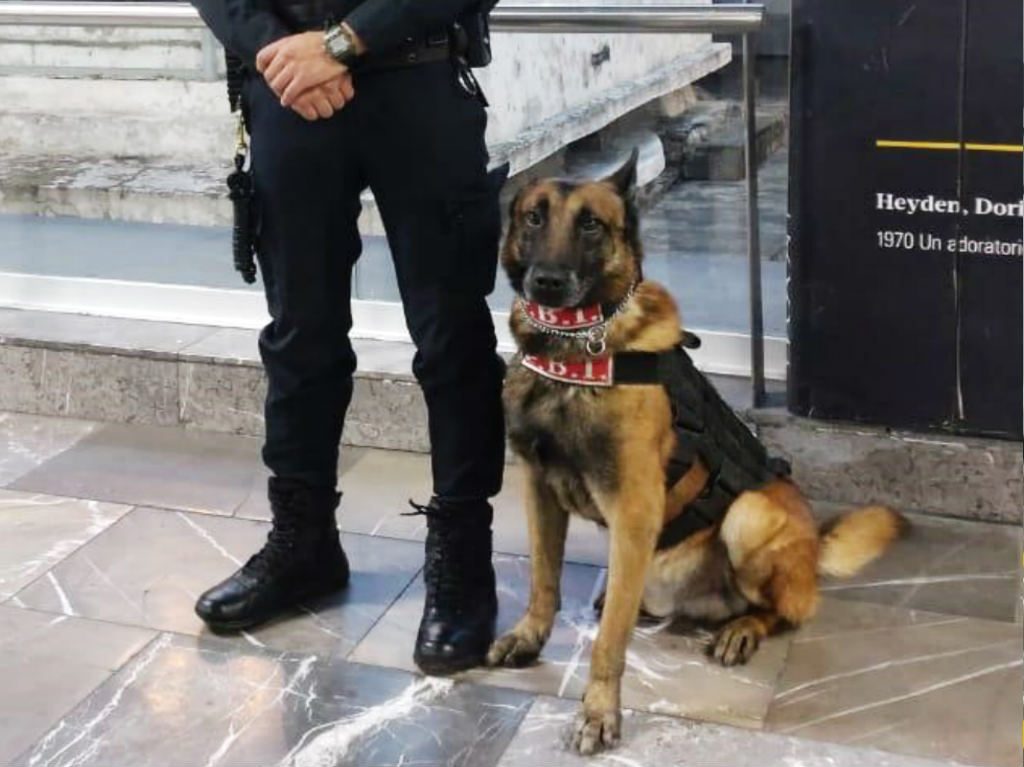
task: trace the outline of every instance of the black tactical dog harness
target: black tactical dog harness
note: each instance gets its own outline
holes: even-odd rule
[[[665,352],[624,352],[567,364],[535,356],[524,356],[521,364],[540,375],[571,385],[609,386],[662,384],[670,400],[677,443],[666,472],[667,487],[673,487],[687,472],[698,458],[708,470],[709,477],[703,492],[663,529],[657,544],[657,550],[669,549],[699,531],[717,525],[738,495],[774,479],[789,476],[791,467],[785,460],[770,457],[762,444],[722,399],[711,383],[694,365],[684,346],[698,348],[700,340],[688,333],[684,344]]]

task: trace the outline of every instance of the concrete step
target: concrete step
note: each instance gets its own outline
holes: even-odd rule
[[[235,121],[228,115],[226,107],[188,118],[186,131],[182,126],[182,117],[155,113],[141,114],[112,114],[105,112],[54,113],[9,109],[5,106],[5,111],[0,114],[0,149],[13,154],[30,154],[119,157],[135,156],[188,158],[192,161],[217,161],[228,155],[233,147]]]
[[[224,82],[205,82],[194,80],[95,80],[10,76],[0,78],[0,103],[5,104],[0,116],[0,147],[5,154],[34,156],[43,155],[63,155],[89,157],[188,157],[190,162],[221,161],[233,146],[235,120],[228,111]]]
[[[232,222],[231,202],[226,198],[225,178],[232,168],[226,158],[191,164],[167,158],[141,157],[89,157],[60,155],[0,156],[0,213],[57,216],[199,226],[230,226]],[[372,193],[365,192],[362,198],[361,233],[371,236],[384,235],[383,227]]]
[[[190,162],[220,161],[231,146],[235,120],[228,114],[224,82],[174,78],[145,80],[8,75],[0,78],[0,152],[16,155],[35,155],[187,157]],[[680,54],[630,82],[611,80],[600,87],[579,87],[572,95],[546,91],[523,108],[516,101],[522,96],[518,90],[495,102],[488,128],[488,139],[495,162],[511,161],[514,171],[526,169],[562,150],[568,144],[601,129],[630,112],[688,86],[727,63],[729,51],[723,46],[702,45],[687,53],[687,45],[680,43]],[[495,81],[507,75],[500,67],[481,72],[481,79],[493,95],[508,85]]]
[[[232,208],[226,197],[225,179],[231,168],[227,156],[189,164],[167,157],[84,157],[80,155],[0,155],[0,213],[54,216],[200,226],[231,226]],[[600,178],[613,172],[635,147],[642,149],[637,182],[643,189],[663,173],[665,164],[660,138],[650,130],[613,131],[614,139],[595,149],[589,142],[577,142],[533,172],[557,175],[569,174],[584,178]],[[359,224],[362,235],[382,236],[386,233],[371,191],[362,194],[362,211]],[[509,191],[513,192],[518,182],[513,181]]]
[[[0,185],[0,213],[25,213],[184,224],[223,225],[230,222],[230,210],[220,194],[234,140],[235,119],[228,113],[224,82],[172,77],[151,80],[100,78],[31,76],[21,74],[0,77]],[[673,99],[675,94],[690,90],[691,83],[724,64],[728,57],[724,46],[699,46],[632,82],[615,84],[578,98],[547,116],[540,112],[529,125],[514,105],[493,109],[487,137],[493,163],[511,162],[514,175],[534,168],[536,172],[563,171],[565,147],[608,126],[645,105]],[[655,137],[644,134],[641,181],[657,176],[665,156]],[[366,196],[361,227],[364,234],[383,233],[371,196]],[[607,157],[586,158],[579,167],[595,173],[610,163]],[[85,44],[71,37],[67,44]],[[487,70],[492,79],[501,72]]]
[[[0,309],[0,410],[118,422],[181,425],[202,430],[259,436],[263,430],[264,377],[257,354],[255,331]],[[713,376],[720,392],[752,425],[772,451],[792,459],[797,480],[812,498],[844,504],[886,503],[899,508],[984,520],[1019,524],[1024,495],[1021,443],[926,434],[914,434],[809,420],[770,410],[751,411],[744,408],[747,386],[743,379]],[[413,347],[401,343],[363,340],[356,341],[360,362],[354,397],[344,439],[348,444],[423,452],[428,449],[425,409],[419,389],[410,373]]]
[[[85,27],[57,27],[0,25],[0,73],[80,75],[104,78],[193,76],[208,67],[212,75],[223,70],[222,57],[217,51],[212,56],[204,46],[208,45],[208,36],[200,29]]]
[[[570,145],[565,152],[562,172],[574,178],[602,178],[608,176],[620,167],[634,149],[638,150],[637,183],[641,188],[655,180],[665,169],[665,155],[661,140],[656,133],[642,126],[633,127],[627,123],[623,128],[614,124],[607,129]]]
[[[154,81],[53,79],[17,76],[0,78],[0,101],[15,105],[0,116],[0,213],[42,215],[205,226],[230,226],[232,213],[223,182],[229,172],[235,120],[227,112],[223,83],[177,80]],[[563,148],[535,167],[533,172],[559,174],[568,170],[580,176],[597,177],[613,170],[635,145],[643,149],[639,180],[642,186],[657,177],[665,165],[659,138],[648,130],[613,130],[616,140],[595,153],[583,141],[571,154]],[[490,146],[494,162],[508,161],[521,170],[537,150],[529,139]],[[371,192],[362,194],[361,234],[383,237],[384,227]],[[49,108],[52,99],[63,105],[59,111]],[[188,130],[181,129],[182,115],[188,115]],[[45,94],[34,86],[45,82]],[[533,140],[543,142],[548,139],[538,134]],[[86,84],[89,96],[79,86]]]
[[[659,127],[659,133],[664,141],[667,160],[670,166],[678,167],[680,178],[694,180],[729,181],[745,179],[744,142],[745,128],[741,105],[735,101],[708,100],[699,102],[679,117],[664,120]],[[786,143],[788,132],[788,108],[784,103],[759,106],[756,116],[757,136],[757,160],[759,165]]]

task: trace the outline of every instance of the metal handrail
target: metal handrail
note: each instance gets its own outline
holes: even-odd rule
[[[185,2],[72,2],[57,0],[44,0],[32,2],[0,2],[0,24],[58,26],[172,27],[180,28],[201,28],[205,25],[194,7]]]
[[[763,25],[764,6],[748,4],[706,5],[687,4],[643,6],[625,4],[584,7],[577,5],[535,5],[502,3],[492,13],[492,24],[496,30],[512,32],[554,32],[569,33],[592,32],[659,33],[703,33],[728,35],[755,32]]]
[[[594,6],[565,5],[545,5],[502,3],[491,13],[492,25],[495,30],[513,32],[564,32],[678,33],[741,34],[757,31],[763,23],[764,9],[763,5],[745,4],[708,5],[686,4],[639,6],[627,4]],[[190,4],[183,2],[73,2],[58,0],[0,2],[0,24],[23,25],[145,27],[149,26],[202,27],[204,23]]]
[[[503,3],[492,12],[492,26],[496,31],[540,33],[694,33],[736,35],[742,37],[748,247],[752,398],[754,407],[762,406],[765,399],[763,318],[758,207],[758,177],[756,155],[754,36],[764,21],[764,6],[759,4],[702,5],[688,4],[640,6],[626,4],[597,6],[545,5]],[[183,2],[108,2],[38,0],[31,1],[0,2],[0,25],[101,26],[202,28],[204,24],[193,7]]]

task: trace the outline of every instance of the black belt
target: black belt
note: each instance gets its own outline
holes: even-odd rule
[[[423,41],[411,42],[398,49],[379,54],[369,53],[359,60],[353,68],[354,74],[363,74],[386,71],[452,60],[452,50],[447,33],[441,33]]]

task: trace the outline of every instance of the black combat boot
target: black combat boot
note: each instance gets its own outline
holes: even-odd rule
[[[450,503],[434,498],[427,507],[413,506],[427,516],[428,530],[425,546],[424,578],[426,589],[424,613],[417,635],[414,656],[415,663],[425,673],[438,675],[449,674],[482,664],[493,638],[497,609],[495,577],[492,565],[491,506],[485,501]]]
[[[200,596],[195,607],[196,613],[215,631],[238,631],[266,621],[308,599],[338,591],[348,585],[349,565],[340,543],[334,515],[341,496],[331,488],[314,487],[295,480],[270,478],[268,488],[274,523],[264,547],[233,575]]]

